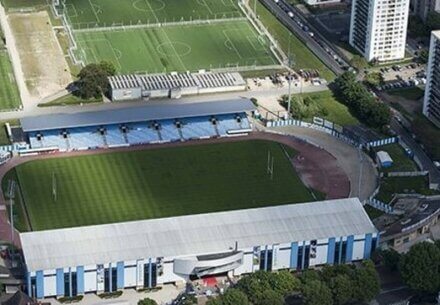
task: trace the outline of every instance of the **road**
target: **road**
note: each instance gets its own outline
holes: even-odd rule
[[[413,151],[414,155],[418,158],[424,170],[428,171],[430,176],[430,183],[440,185],[440,172],[435,166],[430,158],[426,154],[422,149],[418,143],[413,139],[411,135],[394,117],[391,122],[391,127],[397,134],[409,147]],[[410,124],[409,122],[405,122],[406,119],[402,116],[398,115],[401,120],[402,120],[403,124]]]
[[[21,111],[4,112],[0,112],[0,121],[21,118],[31,116],[60,113],[69,113],[124,108],[129,107],[138,106],[143,102],[135,101],[129,102],[119,102],[99,104],[67,106],[49,107],[28,107]],[[224,100],[242,98],[249,98],[253,97],[259,99],[278,97],[289,92],[287,85],[286,87],[266,89],[248,91],[224,93],[205,95],[189,96],[178,99],[158,99],[145,102],[143,103],[153,104],[176,103],[189,103],[218,100]],[[296,87],[292,85],[292,94],[324,91],[329,89],[326,85],[311,86]]]
[[[333,56],[326,51],[325,48],[333,50],[334,53],[336,53],[331,46],[331,44],[325,41],[317,31],[308,23],[307,19],[300,15],[297,9],[291,6],[282,0],[278,0],[280,4],[286,7],[289,7],[292,12],[294,12],[294,18],[301,21],[302,23],[306,25],[313,31],[315,38],[310,35],[308,31],[303,30],[280,6],[272,0],[262,0],[262,2],[279,20],[303,42],[304,42],[306,46],[336,74],[342,74],[345,70],[341,67],[349,65],[345,62],[341,65],[335,60]]]

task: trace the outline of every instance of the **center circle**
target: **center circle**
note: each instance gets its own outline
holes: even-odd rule
[[[187,44],[182,42],[174,41],[176,42],[168,42],[162,43],[157,46],[157,51],[163,55],[166,56],[184,56],[188,55],[191,51],[191,47]]]
[[[147,0],[150,1],[149,4],[144,0],[137,0],[133,2],[133,6],[136,10],[146,12],[152,12],[161,10],[165,8],[165,3],[161,0]]]

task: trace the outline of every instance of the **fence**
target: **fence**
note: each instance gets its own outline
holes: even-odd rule
[[[100,26],[96,24],[90,27],[77,29],[73,29],[73,32],[78,33],[94,32],[117,31],[124,31],[134,29],[139,29],[154,28],[172,26],[198,25],[214,24],[221,23],[226,23],[232,21],[247,21],[247,18],[243,17],[234,17],[232,18],[206,19],[197,19],[185,21],[176,21],[148,23],[130,24],[126,25],[122,24],[113,24],[109,26]]]
[[[398,137],[392,137],[388,138],[379,140],[371,141],[366,144],[367,148],[373,147],[377,147],[386,145],[396,143],[398,142]]]
[[[369,198],[366,203],[373,207],[384,212],[388,214],[393,214],[394,212],[394,210],[392,206],[381,201],[375,198]]]
[[[410,177],[425,176],[429,174],[429,172],[427,171],[415,171],[411,172],[391,172],[387,173],[387,176],[390,177]]]

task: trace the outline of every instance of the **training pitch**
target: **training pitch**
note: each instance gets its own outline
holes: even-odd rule
[[[83,156],[61,158],[61,157],[31,161],[18,166],[7,174],[3,180],[3,187],[6,188],[8,179],[15,178],[19,181],[20,193],[16,197],[16,225],[21,230],[42,230],[109,223],[249,208],[312,201],[314,197],[302,182],[291,164],[288,155],[293,156],[296,152],[277,143],[259,140],[240,141],[240,142],[205,144],[120,152],[112,152]],[[268,155],[273,160],[273,177],[268,171]]]
[[[77,62],[85,64],[95,63],[104,60],[112,62],[119,73],[158,73],[196,71],[203,69],[232,68],[252,69],[279,64],[270,47],[270,39],[256,30],[240,9],[237,0],[128,0],[124,1],[112,0],[65,0],[57,7],[57,11],[65,16],[76,44],[72,50]]]
[[[188,21],[198,19],[208,19],[229,18],[242,16],[236,0],[130,0],[62,0],[58,10],[63,12],[68,18],[71,24],[74,29],[81,29],[93,27],[106,27],[120,25],[131,25],[153,23],[160,23],[178,21]]]
[[[78,45],[78,56],[86,63],[98,62],[104,60],[113,62],[119,73],[139,72],[158,73],[174,71],[195,71],[201,69],[206,69],[243,66],[260,66],[277,64],[269,48],[269,43],[265,37],[258,34],[247,21],[227,21],[229,22],[198,25],[187,25],[164,27],[158,27],[142,29],[133,29],[122,31],[109,31],[79,32],[75,34]]]
[[[7,52],[3,50],[0,50],[0,110],[6,110],[17,109],[21,105],[19,92],[18,89],[13,72],[12,65]]]

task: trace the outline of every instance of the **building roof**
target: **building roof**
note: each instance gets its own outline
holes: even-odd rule
[[[157,90],[166,90],[174,88],[188,88],[192,87],[203,88],[213,88],[237,86],[245,86],[246,83],[240,74],[236,72],[228,73],[208,73],[182,73],[160,74],[138,75],[133,74],[127,75],[118,75],[109,77],[110,86],[114,90],[119,90],[137,88],[150,91]]]
[[[2,305],[27,305],[38,304],[35,301],[23,292],[21,291],[17,291],[15,294],[6,301],[2,302]]]
[[[335,237],[373,233],[377,231],[357,198],[324,201],[222,212],[109,224],[43,231],[20,233],[21,242],[28,270],[32,271],[133,260],[152,257],[168,257],[203,254],[229,251],[237,242],[240,249],[261,245]]]
[[[377,151],[377,156],[381,164],[390,163],[394,162],[393,161],[389,154],[387,152],[383,151],[379,151],[378,153]]]
[[[145,105],[127,108],[96,111],[61,114],[55,114],[21,118],[21,125],[24,132],[30,132],[68,128],[83,127],[130,123],[157,120],[181,118],[237,113],[255,110],[255,107],[251,101],[246,99],[229,100],[193,103]]]

